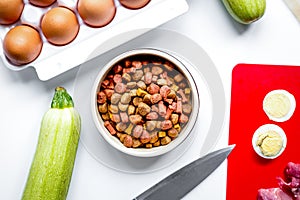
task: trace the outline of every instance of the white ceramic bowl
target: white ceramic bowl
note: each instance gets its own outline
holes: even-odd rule
[[[197,86],[186,66],[183,65],[178,58],[162,50],[144,48],[142,49],[137,49],[126,52],[116,57],[104,66],[95,79],[91,94],[91,107],[93,119],[94,123],[97,128],[99,132],[108,143],[113,147],[126,154],[139,157],[152,157],[161,155],[166,153],[177,147],[179,145],[187,138],[194,127],[197,120],[200,104],[199,96]],[[182,130],[180,132],[179,136],[166,145],[157,147],[147,148],[128,148],[123,145],[118,138],[110,134],[104,125],[104,122],[100,115],[98,111],[97,104],[97,93],[100,88],[100,84],[115,64],[124,59],[132,57],[139,55],[148,55],[160,57],[172,63],[184,74],[190,85],[192,93],[192,112],[190,113],[189,120]]]

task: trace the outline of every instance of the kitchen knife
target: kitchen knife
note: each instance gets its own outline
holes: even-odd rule
[[[184,196],[199,184],[215,170],[227,157],[233,149],[235,145],[231,145],[227,147],[210,153],[194,161],[178,170],[153,186],[135,198],[134,200],[175,200],[182,198]]]
[[[300,0],[284,0],[287,6],[292,12],[298,21],[300,22]]]

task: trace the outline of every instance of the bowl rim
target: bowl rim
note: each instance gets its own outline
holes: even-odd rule
[[[102,68],[98,73],[94,81],[91,94],[91,105],[90,107],[92,114],[93,121],[100,135],[113,147],[121,152],[132,156],[141,157],[152,157],[159,156],[168,152],[172,150],[181,144],[190,134],[194,128],[198,118],[199,114],[200,102],[200,98],[198,88],[194,79],[192,75],[188,69],[186,65],[181,62],[178,57],[165,50],[163,50],[156,48],[137,48],[130,50],[126,51],[118,55],[113,58],[106,64]],[[192,96],[193,108],[189,118],[189,120],[185,127],[181,130],[183,134],[182,134],[170,143],[167,145],[146,149],[148,148],[128,148],[123,145],[117,137],[112,136],[109,132],[104,126],[104,122],[101,117],[98,111],[97,106],[97,95],[96,95],[99,90],[100,84],[113,66],[120,61],[126,58],[145,54],[149,54],[153,56],[157,56],[162,58],[170,62],[176,66],[184,75],[188,79],[190,86],[192,90]]]

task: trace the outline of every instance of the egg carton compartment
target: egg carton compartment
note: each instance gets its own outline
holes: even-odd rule
[[[145,6],[139,9],[129,9],[121,5],[118,0],[114,0],[116,11],[114,18],[110,23],[102,27],[92,27],[85,24],[81,18],[77,11],[77,0],[58,0],[53,4],[44,8],[35,6],[29,3],[28,0],[24,0],[25,5],[21,16],[19,20],[13,24],[9,25],[0,25],[0,57],[6,67],[12,70],[17,71],[30,67],[34,67],[40,80],[44,81],[48,80],[73,68],[93,58],[154,28],[184,13],[189,9],[186,0],[152,0]],[[17,66],[8,61],[4,53],[3,46],[3,40],[7,32],[14,27],[21,24],[28,24],[36,28],[39,32],[43,41],[43,45],[40,55],[32,62],[25,65]],[[49,10],[59,6],[67,7],[74,11],[77,17],[80,26],[78,34],[72,42],[66,45],[58,46],[49,43],[43,34],[40,27],[40,22],[43,15]],[[129,32],[133,32],[125,38],[116,37],[122,33]],[[97,55],[92,53],[97,47]]]

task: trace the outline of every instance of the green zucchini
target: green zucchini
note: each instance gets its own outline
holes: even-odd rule
[[[266,7],[266,0],[222,0],[225,7],[230,15],[238,22],[242,24],[250,24],[258,20],[264,15]]]
[[[54,96],[52,100],[51,107],[44,115],[41,124],[37,147],[31,166],[22,198],[24,200],[57,200],[66,199],[74,165],[80,134],[81,122],[79,113],[75,110],[72,98],[63,87],[57,87],[55,90]]]

